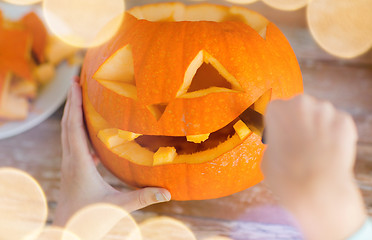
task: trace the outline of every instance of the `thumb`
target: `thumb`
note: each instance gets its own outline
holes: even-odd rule
[[[110,196],[110,199],[107,199],[109,202],[123,207],[123,208],[129,212],[135,211],[153,204],[158,203],[170,201],[171,195],[169,191],[165,189],[161,188],[148,187],[130,192],[122,193],[121,192],[114,195]]]

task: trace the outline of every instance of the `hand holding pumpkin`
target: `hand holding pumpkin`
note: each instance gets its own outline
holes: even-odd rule
[[[359,191],[355,183],[353,173],[357,136],[355,124],[350,116],[335,109],[330,103],[318,101],[308,96],[299,96],[287,101],[274,101],[269,105],[266,117],[267,139],[268,147],[263,159],[262,166],[266,181],[285,207],[290,210],[299,222],[307,239],[344,239],[358,229],[366,218],[363,202]]]
[[[87,205],[100,202],[105,202],[115,204],[121,206],[126,210],[130,212],[158,202],[170,201],[170,194],[167,190],[159,188],[146,188],[139,190],[127,192],[121,192],[115,189],[103,180],[96,168],[97,160],[94,155],[90,153],[87,137],[84,128],[82,109],[81,89],[77,81],[74,81],[70,90],[67,102],[65,108],[62,123],[62,147],[63,153],[61,169],[61,179],[60,194],[55,219],[55,225],[64,225],[74,212]]]

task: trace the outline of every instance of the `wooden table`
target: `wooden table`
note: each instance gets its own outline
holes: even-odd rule
[[[329,55],[319,48],[310,35],[306,22],[305,9],[292,12],[283,12],[269,8],[260,2],[248,6],[261,13],[278,25],[285,34],[292,45],[300,63],[304,80],[305,91],[319,98],[329,100],[339,108],[352,114],[357,124],[359,133],[358,152],[355,170],[358,183],[362,192],[370,215],[372,215],[372,71],[372,52],[352,60],[341,60]],[[157,215],[166,215],[180,220],[190,227],[198,239],[215,235],[229,236],[234,239],[301,239],[291,220],[281,208],[277,206],[275,198],[262,183],[256,186],[239,193],[220,199],[201,201],[179,202],[171,202],[149,207],[143,210],[133,213],[134,218],[139,222]],[[46,193],[49,204],[49,222],[52,221],[59,189],[61,151],[60,132],[60,122],[63,110],[62,106],[56,113],[40,125],[29,131],[14,137],[0,141],[0,167],[9,166],[21,169],[28,172],[37,179]],[[123,184],[101,167],[99,168],[107,181],[118,188],[126,188]],[[139,5],[151,1],[137,0],[128,2],[128,7],[134,6],[134,2]]]

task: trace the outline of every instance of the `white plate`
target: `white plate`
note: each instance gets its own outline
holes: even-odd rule
[[[0,139],[2,139],[13,136],[28,130],[34,127],[42,122],[54,113],[59,108],[66,98],[69,87],[73,78],[78,72],[79,66],[72,66],[65,62],[64,62],[56,68],[56,77],[42,89],[35,100],[31,103],[31,110],[26,120],[8,122],[0,126]],[[16,20],[32,10],[36,12],[41,17],[41,9],[39,5],[27,6],[17,6],[4,3],[0,3],[0,8],[5,17]]]

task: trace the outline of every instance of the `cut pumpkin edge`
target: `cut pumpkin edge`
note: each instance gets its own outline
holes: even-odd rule
[[[109,123],[98,114],[89,100],[86,92],[84,92],[83,97],[85,98],[84,103],[85,103],[84,107],[86,112],[86,121],[92,126],[95,136],[99,138],[103,145],[114,154],[126,159],[131,162],[139,165],[148,166],[154,166],[154,155],[155,153],[141,146],[136,142],[132,140],[128,141],[124,140],[122,141],[118,141],[115,130],[110,130],[115,133],[110,136],[114,138],[117,144],[112,144],[110,137],[105,138],[100,136],[105,135],[100,131],[107,131],[110,127]],[[247,134],[244,135],[236,133],[220,144],[217,147],[203,151],[190,154],[185,154],[175,155],[171,162],[169,161],[162,164],[157,163],[156,165],[173,164],[195,164],[208,162],[213,160],[237,147],[254,133],[247,131]]]
[[[239,20],[252,28],[264,39],[266,39],[266,29],[269,23],[269,20],[257,13],[246,8],[238,6],[231,6],[231,7],[206,3],[190,5],[186,5],[182,3],[175,2],[171,3],[151,4],[135,7],[129,10],[128,12],[137,19],[150,21],[154,22],[163,21],[206,21],[221,22],[235,20],[233,21]]]

